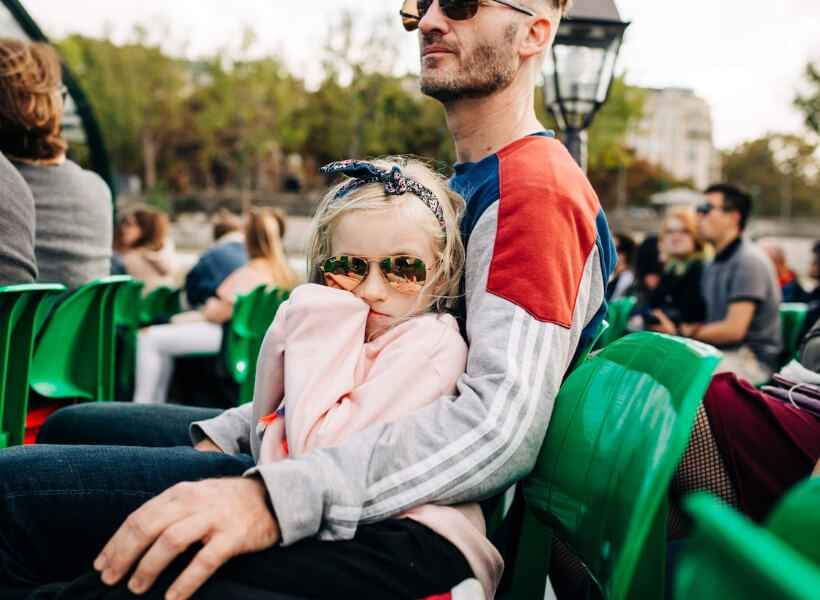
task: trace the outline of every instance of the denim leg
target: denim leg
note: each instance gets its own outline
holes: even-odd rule
[[[0,598],[7,599],[22,597],[38,585],[72,579],[89,570],[91,563],[104,544],[129,514],[144,502],[177,482],[212,477],[239,476],[254,463],[248,455],[231,456],[212,452],[199,452],[189,447],[165,448],[33,445],[8,448],[0,452]]]
[[[165,447],[174,446],[191,446],[187,428],[191,422],[214,417],[221,413],[221,409],[175,405],[139,405],[128,402],[87,402],[63,408],[52,414],[44,424],[37,438],[37,443],[52,444],[79,444]]]

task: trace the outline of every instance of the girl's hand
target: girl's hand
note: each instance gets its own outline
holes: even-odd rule
[[[223,453],[223,451],[213,442],[210,439],[206,438],[194,445],[194,449],[198,451],[218,452]]]

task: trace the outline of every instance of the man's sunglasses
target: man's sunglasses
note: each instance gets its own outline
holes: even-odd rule
[[[441,11],[447,18],[457,21],[467,20],[475,16],[481,3],[481,0],[438,0]],[[432,0],[404,0],[400,13],[405,31],[413,31],[417,29],[419,22],[424,16],[432,4]],[[492,0],[498,3],[531,16],[537,15],[533,10],[505,0]]]
[[[696,207],[696,213],[703,215],[708,215],[713,209],[718,210],[725,212],[729,212],[734,209],[724,206],[719,206],[713,205],[707,202],[704,202]]]
[[[398,291],[406,293],[416,293],[422,288],[426,279],[427,268],[420,258],[412,256],[375,257],[371,258],[345,255],[329,257],[322,265],[320,269],[323,273],[326,285],[336,288],[351,291],[367,277],[371,263],[376,263],[387,282]]]

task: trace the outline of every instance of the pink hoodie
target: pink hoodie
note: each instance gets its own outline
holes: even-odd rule
[[[460,335],[455,319],[449,314],[426,313],[400,323],[372,341],[365,343],[364,334],[369,305],[349,292],[312,284],[298,286],[277,313],[259,357],[257,386],[254,394],[253,421],[262,440],[257,462],[261,464],[298,456],[314,447],[337,444],[353,433],[420,408],[444,396],[456,395],[456,382],[466,367],[467,347]],[[398,517],[414,519],[446,538],[461,551],[484,588],[487,597],[492,599],[503,569],[502,558],[487,538],[483,515],[476,503],[455,506],[425,505],[411,509]],[[284,407],[284,418],[259,421]]]

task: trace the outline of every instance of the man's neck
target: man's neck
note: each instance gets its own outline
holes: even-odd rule
[[[739,231],[736,231],[731,234],[724,237],[720,240],[713,243],[715,250],[715,254],[719,254],[722,252],[737,239],[741,236]]]
[[[445,104],[447,125],[454,139],[458,162],[475,162],[496,152],[514,141],[543,129],[535,116],[533,90],[523,91],[520,84],[514,84],[487,97],[461,100]]]

